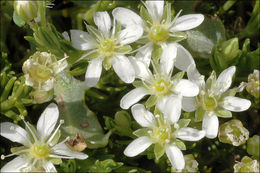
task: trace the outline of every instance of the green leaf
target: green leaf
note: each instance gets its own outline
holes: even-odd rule
[[[232,113],[231,112],[227,110],[221,109],[222,110],[218,110],[214,112],[216,113],[218,117],[227,118],[231,118],[232,117]]]
[[[200,107],[196,110],[195,115],[195,120],[198,121],[202,121],[205,114],[205,110],[201,107]]]
[[[158,160],[162,157],[165,152],[165,146],[161,144],[157,143],[154,145],[154,152],[156,159],[157,160]]]
[[[13,15],[13,20],[16,25],[20,27],[21,27],[25,25],[25,21],[23,20],[22,19],[14,10]]]
[[[95,164],[92,167],[91,165],[90,172],[111,172],[111,171],[116,169],[122,166],[124,164],[121,162],[115,162],[115,161],[111,159],[109,159],[102,161],[96,160]]]

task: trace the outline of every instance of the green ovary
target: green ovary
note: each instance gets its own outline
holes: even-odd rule
[[[161,80],[157,80],[159,81],[155,81],[152,86],[153,89],[157,94],[162,95],[163,95],[169,92],[169,85],[170,85],[169,81]]]
[[[99,50],[100,54],[103,54],[101,55],[108,57],[106,56],[110,56],[113,55],[115,47],[115,44],[113,40],[106,40],[99,45]]]
[[[214,96],[210,96],[207,94],[203,95],[200,97],[200,99],[201,103],[204,110],[210,111],[215,109],[217,106],[217,101],[215,97]]]
[[[160,25],[155,25],[153,26],[152,26],[150,30],[149,35],[148,35],[150,40],[155,43],[163,42],[167,40],[169,37],[169,33],[168,28],[167,30],[164,26]]]
[[[165,143],[169,142],[170,138],[170,129],[167,127],[159,127],[155,129],[154,128],[153,134],[155,139],[160,143]]]
[[[31,155],[36,158],[44,158],[48,157],[49,153],[50,153],[50,149],[48,145],[44,143],[38,142],[35,143],[31,146],[30,151]]]

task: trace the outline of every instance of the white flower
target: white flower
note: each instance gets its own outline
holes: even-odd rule
[[[136,74],[136,78],[143,80],[133,84],[137,87],[131,91],[124,96],[121,100],[120,105],[122,109],[127,109],[147,95],[151,95],[146,104],[147,107],[151,107],[157,105],[162,112],[171,114],[170,120],[173,121],[179,117],[181,113],[181,108],[182,96],[190,97],[194,97],[198,94],[199,90],[198,86],[194,83],[182,78],[185,72],[178,73],[172,77],[172,73],[174,65],[175,53],[174,44],[170,44],[167,49],[162,55],[158,68],[154,66],[154,75],[150,70],[146,64],[142,61],[134,58],[134,57],[130,58],[131,61],[135,69]],[[171,57],[166,55],[171,54]]]
[[[176,63],[176,67],[181,70],[186,71],[189,65],[195,63],[193,59],[185,48],[176,42],[186,38],[186,34],[181,31],[186,31],[194,28],[198,26],[203,22],[204,18],[203,14],[194,14],[184,15],[179,18],[180,12],[176,15],[174,19],[172,17],[171,8],[171,4],[169,3],[164,4],[164,1],[158,1],[150,0],[143,3],[146,8],[141,7],[140,15],[144,18],[142,18],[131,10],[125,8],[119,7],[113,10],[113,16],[124,26],[130,27],[131,26],[138,26],[144,29],[144,34],[140,41],[141,43],[145,43],[145,45],[139,49],[139,53],[137,53],[137,57],[141,58],[149,65],[150,61],[150,57],[145,55],[153,53],[154,46],[158,45],[163,48],[164,47],[168,47],[168,45],[175,42],[176,49],[177,53]]]
[[[211,75],[205,83],[204,78],[196,69],[195,65],[191,65],[188,69],[187,74],[189,79],[198,85],[200,89],[200,94],[196,97],[184,97],[182,107],[186,112],[191,112],[195,111],[195,117],[198,122],[203,120],[202,124],[202,128],[206,131],[206,137],[211,138],[215,138],[218,133],[219,124],[218,117],[228,118],[232,117],[232,113],[229,111],[238,112],[245,111],[250,107],[251,103],[249,100],[236,97],[233,96],[237,93],[237,88],[232,89],[228,90],[230,87],[232,82],[232,78],[236,70],[236,66],[231,66],[222,72],[216,80],[216,75],[214,70]]]
[[[169,117],[169,115],[162,116],[159,114],[154,115],[150,112],[145,109],[144,105],[136,104],[131,109],[134,118],[143,128],[137,130],[134,133],[138,138],[131,142],[127,147],[124,152],[125,155],[129,157],[133,157],[139,154],[144,151],[153,144],[155,144],[154,148],[154,152],[157,160],[165,153],[169,159],[173,167],[179,170],[184,168],[185,163],[183,155],[181,151],[186,149],[185,144],[180,140],[193,141],[197,141],[201,139],[205,136],[205,131],[200,131],[192,128],[186,127],[190,121],[189,119],[183,119],[179,120],[178,117],[175,122],[168,121],[167,117]]]
[[[85,76],[87,86],[91,87],[96,85],[101,75],[102,69],[102,63],[106,70],[110,69],[111,65],[112,65],[115,72],[123,82],[128,83],[132,83],[135,77],[134,70],[131,64],[125,54],[130,52],[132,49],[128,44],[133,42],[140,38],[143,32],[142,27],[136,26],[128,27],[120,31],[121,26],[114,21],[112,26],[110,17],[107,12],[95,12],[94,17],[94,21],[98,28],[98,30],[92,26],[86,25],[89,33],[84,32],[79,30],[71,30],[71,37],[72,45],[76,48],[87,52],[83,57],[79,59],[86,58],[90,60]]]
[[[54,128],[58,119],[59,113],[57,105],[51,103],[45,110],[42,114],[37,123],[37,130],[29,123],[24,121],[26,126],[26,130],[15,124],[8,122],[0,123],[1,129],[0,135],[14,142],[18,142],[24,146],[12,148],[13,153],[6,156],[2,155],[1,158],[3,159],[7,157],[15,155],[20,155],[12,160],[2,167],[1,172],[32,172],[38,170],[43,170],[46,172],[56,172],[53,162],[61,162],[61,158],[71,159],[75,158],[80,159],[86,159],[88,156],[85,154],[73,151],[69,149],[65,143],[66,139],[62,142],[58,143],[59,138],[61,134],[59,128],[63,121],[61,120],[57,128],[54,131]]]

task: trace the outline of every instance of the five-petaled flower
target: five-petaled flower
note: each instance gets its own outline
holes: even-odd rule
[[[63,121],[61,120],[57,128],[54,130],[56,124],[59,116],[58,108],[56,104],[51,103],[45,110],[40,117],[37,123],[37,129],[29,123],[25,121],[26,129],[24,129],[17,125],[9,122],[4,122],[0,124],[1,128],[0,135],[14,142],[18,142],[24,146],[12,148],[11,150],[13,153],[6,156],[2,155],[0,159],[3,159],[10,156],[17,155],[19,156],[12,160],[2,167],[1,172],[30,172],[39,171],[52,172],[56,172],[56,167],[55,169],[54,164],[61,163],[61,158],[70,159],[85,159],[89,156],[83,153],[73,151],[67,147],[68,146],[64,143],[67,139],[59,143],[58,142],[61,134],[59,128]]]

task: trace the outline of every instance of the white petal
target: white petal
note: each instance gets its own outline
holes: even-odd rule
[[[81,152],[77,152],[73,151],[69,148],[68,148],[66,144],[62,143],[58,143],[60,144],[55,145],[52,149],[54,153],[61,156],[65,156],[72,157],[78,159],[84,160],[84,159],[88,158],[88,155],[85,154]]]
[[[164,1],[160,1],[148,0],[146,2],[146,6],[149,14],[150,14],[151,17],[152,15],[153,20],[157,20],[159,23],[161,19],[163,14],[164,8]]]
[[[138,123],[142,126],[145,127],[153,127],[155,122],[155,118],[154,118],[153,114],[145,109],[144,105],[140,104],[135,104],[137,105],[132,106],[131,110],[132,112],[132,114],[134,118],[137,122]]]
[[[148,94],[147,90],[145,88],[139,87],[134,89],[129,92],[124,96],[123,97],[120,102],[120,107],[123,109],[127,109],[131,106],[136,103],[144,97],[144,96]]]
[[[192,112],[196,110],[197,108],[197,104],[196,97],[183,97],[182,104],[182,109],[186,112]]]
[[[164,73],[168,74],[172,71],[175,59],[176,59],[177,52],[177,48],[175,43],[170,43],[169,45],[168,43],[166,47],[162,47],[163,50],[162,55],[160,59],[160,67],[161,71],[166,72]]]
[[[223,99],[223,103],[222,107],[230,111],[237,112],[245,111],[245,110],[249,109],[250,105],[251,107],[251,102],[249,100],[240,98],[239,97],[229,96],[228,96]]]
[[[71,41],[74,48],[81,50],[87,50],[95,48],[95,42],[91,35],[90,35],[87,33],[80,30],[70,30],[71,34]]]
[[[122,81],[126,83],[132,83],[134,81],[135,77],[135,73],[134,69],[132,65],[128,59],[127,57],[123,56],[118,56],[113,59],[112,64],[115,72]]]
[[[140,60],[134,57],[129,57],[129,59],[135,71],[135,77],[141,79],[149,79],[152,74],[151,73],[148,66],[147,65],[147,64]]]
[[[231,85],[232,81],[232,78],[236,70],[236,67],[234,66],[232,66],[226,69],[222,72],[221,73],[218,78],[217,80],[217,84],[220,88],[219,87],[219,92],[222,93],[226,91]]]
[[[146,136],[141,136],[143,137],[140,137],[131,142],[124,151],[124,154],[129,157],[133,157],[141,153],[147,149],[152,143],[151,139]]]
[[[141,26],[143,22],[140,16],[136,14],[136,13],[126,8],[118,7],[116,8],[112,11],[112,13],[113,17],[118,21],[124,26],[140,25]]]
[[[158,105],[157,105],[160,110],[167,118],[171,124],[172,124],[178,121],[180,117],[181,113],[181,108],[182,98],[181,96],[171,95],[171,96],[161,99],[158,101]]]
[[[189,65],[194,64],[195,64],[194,60],[191,54],[181,45],[177,43],[176,44],[177,48],[177,52],[175,66],[179,69],[183,71],[187,71],[187,70],[189,66]]]
[[[68,41],[70,41],[70,38],[68,32],[64,31],[62,34],[64,38]]]
[[[44,139],[48,138],[51,133],[53,130],[57,122],[59,115],[59,111],[57,105],[53,103],[52,103],[47,106],[47,107],[41,115],[37,123],[37,131],[39,132],[40,138],[44,140]]]
[[[92,87],[96,85],[98,82],[100,78],[102,71],[102,59],[100,58],[96,58],[90,61],[88,66],[87,69],[85,76],[85,82],[88,87]]]
[[[198,71],[195,64],[191,64],[188,68],[187,70],[187,74],[188,78],[190,81],[195,83],[201,88],[203,88],[205,85],[205,81],[202,76]]]
[[[173,145],[169,145],[171,146],[166,146],[166,154],[171,163],[171,165],[175,168],[179,170],[183,169],[185,165],[185,161],[182,153],[180,149],[177,147]]]
[[[139,48],[137,53],[135,57],[139,60],[143,61],[148,67],[149,67],[151,59],[151,57],[153,49],[153,45],[151,43],[147,43],[149,44],[146,44],[140,48]]]
[[[109,34],[109,33],[111,26],[111,20],[109,14],[105,11],[103,12],[95,12],[94,15],[94,22],[98,27],[99,31],[103,32],[101,33],[105,35]]]
[[[206,137],[212,139],[216,137],[217,137],[219,124],[218,117],[215,115],[210,115],[212,116],[206,115],[205,114],[203,120],[202,125],[202,129],[206,131]]]
[[[28,158],[27,158],[23,156],[19,156],[10,161],[2,167],[0,172],[2,173],[7,172],[13,172],[11,173],[18,172],[22,172],[21,169],[22,168],[26,168],[28,167],[30,162],[29,162]]]
[[[173,89],[174,92],[178,94],[182,94],[180,95],[188,97],[193,97],[197,95],[198,95],[199,91],[199,87],[194,83],[190,81],[185,79],[181,79],[175,86]]]
[[[190,14],[188,15],[184,15],[180,17],[177,18],[174,25],[170,30],[171,32],[180,31],[186,31],[194,28],[198,26],[203,22],[204,18],[205,17],[201,14]]]
[[[55,167],[51,161],[47,161],[49,162],[45,162],[43,165],[44,170],[45,168],[45,172],[55,172],[56,173],[57,171]]]
[[[120,44],[123,45],[132,43],[139,39],[143,34],[143,28],[141,26],[135,25],[130,25],[132,26],[128,26],[124,29],[122,30],[117,34],[119,34]]]
[[[24,145],[25,146],[29,147],[30,145],[30,137],[26,130],[25,130],[19,126],[15,124],[8,122],[4,122],[0,124],[1,128],[0,135],[12,141],[13,142],[17,142]]]
[[[187,127],[183,127],[185,128],[182,128],[178,130],[176,135],[178,136],[176,137],[182,140],[191,141],[197,141],[201,139],[205,136],[205,131],[203,130],[198,130],[193,128]]]

